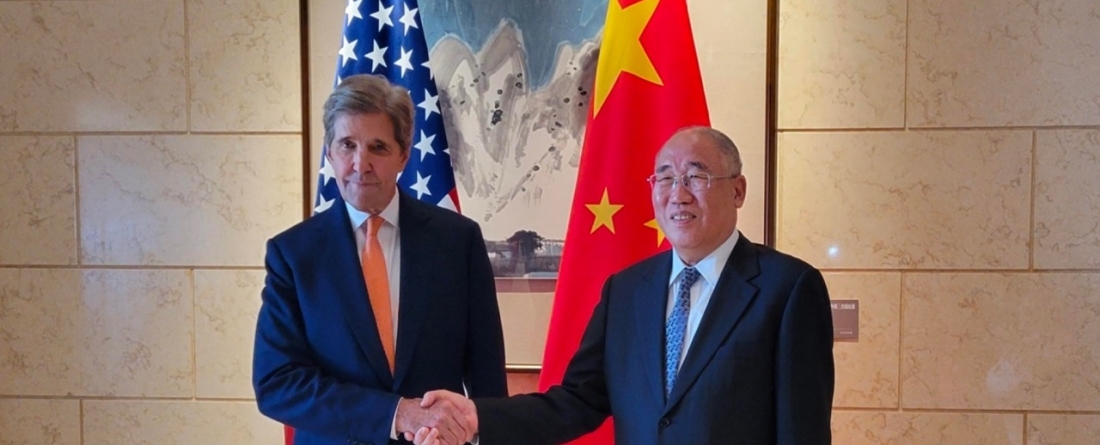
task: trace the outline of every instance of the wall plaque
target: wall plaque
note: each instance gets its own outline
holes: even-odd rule
[[[833,321],[833,331],[834,341],[858,342],[859,320],[858,314],[859,310],[859,300],[832,300],[831,305]]]

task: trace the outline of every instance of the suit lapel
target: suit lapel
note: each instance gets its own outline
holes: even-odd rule
[[[751,242],[741,235],[723,270],[679,372],[665,408],[666,413],[679,401],[698,378],[718,349],[734,328],[757,293],[759,288],[749,282],[759,274],[759,267],[754,248]]]
[[[663,258],[654,262],[654,269],[647,274],[648,280],[644,282],[636,289],[633,298],[638,329],[637,338],[641,346],[635,349],[641,353],[644,371],[648,379],[648,386],[655,400],[664,401],[664,330],[669,278],[671,273],[671,255],[670,251],[663,254]]]
[[[395,352],[395,388],[399,388],[411,365],[415,349],[429,309],[429,298],[432,280],[431,274],[418,262],[433,255],[433,245],[430,231],[422,228],[431,218],[419,207],[426,205],[398,191],[399,195],[399,212],[401,260],[397,342]]]
[[[392,384],[392,378],[377,329],[377,325],[370,304],[357,250],[357,246],[344,201],[337,199],[330,209],[318,216],[326,220],[321,229],[327,247],[334,254],[326,256],[334,263],[326,268],[332,272],[330,277],[334,280],[335,296],[338,300],[345,320],[374,371],[386,385]]]

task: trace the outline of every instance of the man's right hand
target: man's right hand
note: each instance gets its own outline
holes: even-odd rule
[[[459,445],[470,441],[477,431],[475,414],[473,424],[469,421],[464,406],[458,406],[451,397],[431,396],[431,399],[420,400],[408,399],[401,399],[398,405],[395,422],[395,428],[398,432],[407,433],[419,432],[423,428],[438,430],[438,440],[446,445]],[[461,396],[453,394],[464,401],[471,403]]]
[[[431,407],[442,404],[455,407],[463,417],[467,425],[471,427],[471,437],[477,434],[478,430],[478,421],[476,407],[473,401],[459,394],[445,390],[436,390],[427,392],[421,402],[421,407]]]
[[[466,439],[467,442],[473,441],[478,429],[478,421],[476,411],[476,407],[472,401],[459,394],[443,390],[427,392],[419,405],[423,408],[429,408],[439,406],[455,407],[463,418],[466,424],[471,427],[471,436]],[[406,440],[414,441],[414,445],[449,445],[441,439],[442,432],[432,428],[423,428],[417,431],[415,435],[410,432],[405,434]]]

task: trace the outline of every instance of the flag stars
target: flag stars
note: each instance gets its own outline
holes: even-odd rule
[[[605,29],[616,29],[621,31],[605,35],[597,66],[595,84],[595,95],[593,103],[593,116],[598,115],[603,105],[617,81],[624,73],[630,73],[641,79],[656,85],[664,85],[640,39],[655,11],[660,0],[642,0],[623,9],[617,1],[609,1]]]
[[[429,61],[427,60],[421,64],[421,66],[427,69],[430,77],[433,81],[434,79],[434,73],[431,68]]]
[[[417,179],[416,183],[409,188],[417,193],[417,200],[421,199],[423,195],[431,196],[430,190],[428,186],[428,182],[432,176],[430,174],[426,177],[422,177],[419,172],[416,172]]]
[[[374,73],[384,75],[391,83],[403,85],[408,92],[416,115],[417,130],[409,149],[419,153],[405,153],[413,159],[402,172],[398,172],[398,181],[402,190],[417,199],[454,209],[458,205],[450,196],[455,186],[452,161],[441,116],[443,105],[431,79],[435,79],[428,56],[416,0],[342,0],[344,4],[344,35],[338,48],[336,82],[338,86],[344,78],[356,74]],[[320,184],[314,210],[319,213],[338,205],[337,180],[333,165],[322,158],[317,176]]]
[[[434,96],[425,88],[425,100],[418,104],[417,106],[425,110],[425,115],[424,117],[426,121],[430,117],[432,113],[440,114],[438,106],[438,96]]]
[[[357,43],[357,39],[350,42],[349,43],[345,35],[343,38],[343,43],[341,49],[339,50],[339,54],[342,60],[341,67],[346,66],[347,60],[358,60],[355,51],[355,47]]]
[[[372,42],[374,48],[371,52],[366,54],[366,58],[370,60],[372,64],[372,72],[376,70],[380,65],[384,67],[387,66],[385,58],[385,53],[389,47],[379,47],[377,40]]]
[[[334,199],[326,199],[322,196],[320,199],[321,201],[314,209],[314,213],[319,213],[323,212],[331,207],[334,202]]]
[[[321,175],[322,181],[322,186],[326,185],[334,178],[335,174],[331,164],[322,156],[321,164],[322,164],[319,174]]]
[[[379,0],[379,10],[369,15],[378,21],[378,31],[381,31],[385,25],[393,27],[393,22],[391,17],[393,6],[385,8],[381,0]]]
[[[657,241],[656,244],[658,248],[664,243],[665,236],[656,219],[654,219],[645,223],[644,226],[654,229],[656,232],[656,237]]]
[[[411,62],[411,58],[413,54],[412,50],[406,52],[404,48],[400,48],[401,55],[398,61],[395,62],[395,65],[401,68],[401,77],[404,78],[406,71],[413,69]]]
[[[345,15],[347,18],[347,24],[350,25],[354,18],[363,19],[360,10],[360,6],[363,0],[349,0],[345,10]]]
[[[617,204],[611,204],[609,198],[607,188],[605,188],[600,203],[596,204],[587,204],[586,207],[595,216],[590,233],[593,233],[602,227],[606,227],[613,235],[615,231],[613,216],[622,209],[623,205]]]
[[[419,8],[408,9],[407,3],[405,6],[405,12],[399,20],[404,26],[404,35],[406,35],[410,28],[415,28],[420,29],[416,22],[416,15]]]
[[[428,154],[436,155],[436,153],[432,147],[432,142],[433,144],[436,135],[425,135],[424,131],[421,131],[419,143],[418,141],[414,146],[414,148],[420,150],[420,160],[423,161]]]

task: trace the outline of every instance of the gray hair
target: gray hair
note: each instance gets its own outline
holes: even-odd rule
[[[741,175],[743,165],[738,148],[735,144],[729,137],[720,131],[710,127],[704,126],[689,126],[676,131],[672,137],[675,137],[681,134],[687,134],[704,137],[708,139],[718,148],[728,167],[733,175]]]
[[[361,74],[344,78],[329,96],[324,105],[323,110],[324,141],[326,146],[330,146],[334,138],[333,129],[335,119],[341,115],[383,113],[391,120],[394,130],[394,137],[403,154],[409,151],[413,137],[413,124],[415,112],[410,94],[405,88],[392,84],[385,78],[378,75]]]

